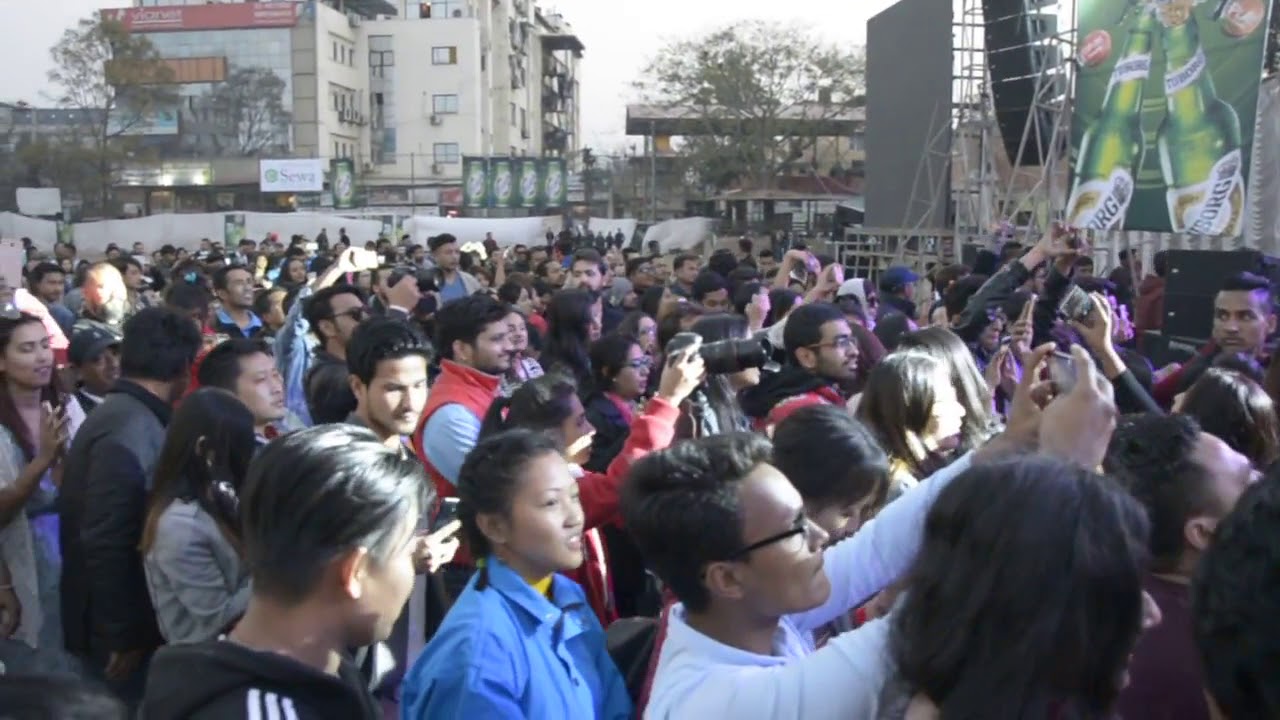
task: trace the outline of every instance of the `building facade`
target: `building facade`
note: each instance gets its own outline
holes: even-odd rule
[[[179,101],[160,121],[142,123],[135,130],[156,159],[125,169],[118,192],[121,201],[140,204],[149,212],[214,211],[228,209],[283,210],[329,204],[327,193],[301,197],[258,192],[259,159],[298,158],[351,161],[364,205],[443,213],[459,205],[463,156],[576,157],[580,144],[578,69],[584,47],[561,17],[543,14],[530,0],[279,0],[253,3],[198,0],[138,0],[137,7],[102,12],[137,33],[144,33],[174,70]]]

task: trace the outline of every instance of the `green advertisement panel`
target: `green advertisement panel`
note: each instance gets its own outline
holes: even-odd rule
[[[489,160],[491,195],[489,207],[498,208],[512,207],[516,189],[513,174],[513,160],[502,158],[494,158]]]
[[[1270,3],[1247,0],[1078,0],[1079,57],[1072,124],[1072,189],[1065,216],[1073,226],[1098,230],[1122,229],[1218,236],[1237,236],[1244,228],[1247,185]]]
[[[244,213],[230,213],[224,215],[224,247],[230,250],[237,247],[240,241],[245,238],[246,230],[246,221]]]
[[[484,208],[488,206],[489,198],[489,183],[488,160],[482,157],[466,157],[462,158],[463,166],[463,207],[468,208]]]
[[[522,159],[517,162],[517,191],[515,195],[515,207],[531,208],[536,207],[539,203],[540,175],[538,160],[533,159]]]
[[[333,197],[333,204],[336,209],[347,209],[355,207],[356,203],[355,175],[353,161],[349,159],[333,159],[330,165],[330,184]]]
[[[568,186],[566,172],[566,161],[561,158],[548,158],[543,160],[542,195],[545,206],[549,208],[560,208],[567,205]]]

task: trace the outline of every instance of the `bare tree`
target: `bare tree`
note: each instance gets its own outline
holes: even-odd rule
[[[212,136],[217,152],[250,157],[266,152],[287,152],[291,113],[284,108],[283,98],[287,89],[284,80],[269,68],[239,68],[213,91],[208,101],[218,121],[218,131]]]
[[[787,170],[817,144],[817,137],[800,129],[849,116],[864,88],[865,58],[860,48],[845,48],[822,42],[801,25],[783,26],[761,21],[741,21],[696,38],[674,41],[658,51],[636,85],[645,101],[692,119],[701,131],[685,137],[681,150],[690,168],[707,188],[720,189],[737,182],[768,188],[775,176]]]
[[[65,151],[71,164],[79,166],[86,183],[97,190],[84,199],[94,196],[100,209],[107,210],[119,165],[138,150],[137,137],[160,111],[172,111],[177,98],[172,88],[173,72],[144,35],[132,35],[120,22],[96,17],[82,20],[73,28],[67,30],[51,50],[54,66],[47,76],[59,91],[56,101],[59,107],[78,111],[81,126]]]

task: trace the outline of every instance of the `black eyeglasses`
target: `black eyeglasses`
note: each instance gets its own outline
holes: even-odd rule
[[[725,561],[732,561],[737,560],[750,553],[776,543],[780,543],[798,537],[803,540],[807,538],[811,522],[806,516],[800,515],[789,529],[748,545],[732,553]],[[793,544],[789,549],[793,552],[798,552],[802,547]]]
[[[363,308],[357,307],[341,312],[335,313],[333,317],[336,319],[342,317],[346,317],[358,322],[362,321],[366,317],[367,311]]]

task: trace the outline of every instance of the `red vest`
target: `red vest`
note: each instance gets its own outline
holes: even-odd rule
[[[458,404],[470,411],[479,421],[483,419],[499,390],[500,378],[448,360],[442,360],[442,373],[431,387],[428,401],[411,440],[414,452],[422,462],[436,489],[437,498],[452,497],[456,495],[453,485],[434,468],[427,457],[423,443],[423,431],[435,411],[448,404]]]

